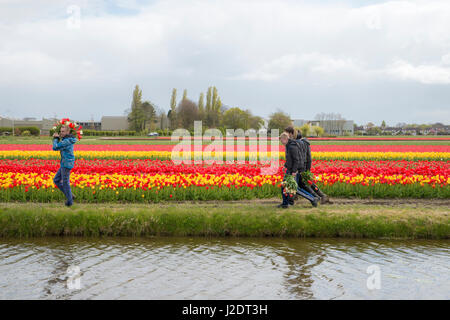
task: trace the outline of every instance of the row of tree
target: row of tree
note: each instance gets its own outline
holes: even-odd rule
[[[232,129],[240,128],[246,130],[252,128],[257,130],[261,128],[264,123],[263,119],[252,114],[250,110],[243,110],[237,107],[230,108],[222,104],[217,88],[212,86],[207,89],[206,95],[201,92],[197,103],[187,98],[187,90],[185,89],[181,100],[177,102],[177,89],[173,89],[170,101],[170,107],[167,115],[159,108],[151,102],[147,100],[142,103],[142,91],[137,84],[133,92],[131,108],[126,111],[128,117],[129,129],[139,132],[147,130],[153,130],[155,126],[162,130],[167,129],[174,130],[178,128],[185,128],[193,131],[194,121],[202,121],[204,129],[209,128]]]
[[[187,89],[185,89],[181,100],[177,105],[177,89],[173,88],[170,104],[170,109],[168,113],[168,117],[170,121],[170,129],[173,130],[179,127],[189,129],[193,128],[194,121],[203,121],[203,126],[210,128],[215,128],[220,126],[223,114],[227,110],[222,104],[220,97],[219,97],[217,88],[212,86],[207,89],[206,103],[204,93],[201,93],[197,103],[187,98]]]
[[[421,135],[425,134],[430,135],[440,134],[444,135],[449,131],[449,127],[441,123],[427,124],[413,124],[399,123],[393,127],[388,127],[384,119],[379,127],[372,122],[368,122],[366,125],[360,126],[354,125],[354,133],[357,135],[395,135],[412,134]]]
[[[181,100],[177,105],[177,90],[173,88],[170,104],[170,109],[168,115],[170,122],[170,129],[173,130],[180,127],[192,130],[194,121],[202,121],[204,128],[211,128],[234,129],[240,128],[246,130],[252,128],[258,130],[264,123],[262,118],[252,114],[250,110],[243,110],[237,107],[230,107],[223,105],[216,87],[212,86],[206,90],[206,100],[203,91],[200,95],[197,103],[187,98],[187,90],[185,89]]]
[[[156,109],[155,105],[151,102],[147,100],[143,102],[142,99],[142,91],[137,84],[134,90],[132,99],[131,108],[127,110],[128,116],[129,129],[138,132],[155,129],[154,128],[157,121],[156,113]]]
[[[219,95],[216,87],[212,86],[207,89],[206,94],[201,92],[197,103],[188,98],[186,88],[183,92],[182,98],[178,103],[177,98],[177,89],[174,88],[171,95],[169,111],[167,113],[149,100],[142,101],[142,90],[136,84],[133,93],[131,108],[126,111],[128,117],[129,129],[138,132],[143,132],[158,129],[165,130],[167,129],[174,130],[178,128],[184,128],[192,131],[194,126],[194,121],[202,120],[203,129],[212,128],[220,128],[223,132],[227,129],[241,129],[245,130],[252,129],[259,130],[264,125],[264,121],[261,117],[253,115],[250,110],[237,107],[229,107],[223,104]],[[292,120],[288,114],[282,111],[278,111],[270,114],[268,125],[268,130],[277,129],[281,132],[288,126],[292,125]],[[309,124],[296,129],[299,129],[305,137],[313,133],[319,136],[323,134],[324,130],[319,127],[310,127]]]

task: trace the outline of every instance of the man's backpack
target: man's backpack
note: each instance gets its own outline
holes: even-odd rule
[[[301,168],[303,172],[306,168],[306,166],[307,156],[306,158],[307,151],[306,147],[302,141],[300,140],[294,140],[298,147],[299,153],[300,164],[300,168]]]

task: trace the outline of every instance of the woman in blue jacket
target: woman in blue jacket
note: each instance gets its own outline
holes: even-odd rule
[[[53,138],[53,151],[60,151],[61,156],[60,167],[53,180],[55,184],[64,194],[67,199],[65,203],[66,206],[71,206],[73,203],[73,196],[71,192],[70,183],[70,173],[74,165],[75,160],[74,153],[73,149],[76,142],[76,138],[70,134],[70,127],[63,125],[61,128],[60,133],[54,133]]]

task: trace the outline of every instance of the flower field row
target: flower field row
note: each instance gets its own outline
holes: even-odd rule
[[[168,175],[187,174],[212,174],[216,175],[229,174],[238,174],[251,177],[261,175],[261,168],[268,167],[261,164],[249,164],[209,165],[205,166],[199,165],[175,165],[171,160],[128,160],[77,160],[75,166],[71,173],[86,174],[104,174],[147,175],[164,174]],[[51,174],[56,172],[59,167],[59,160],[30,159],[28,160],[4,160],[0,161],[0,172]],[[281,165],[275,173],[279,175],[283,174]]]
[[[338,159],[345,160],[408,160],[412,161],[425,160],[446,161],[450,160],[450,152],[312,152],[312,157],[317,160],[334,160]],[[117,159],[121,160],[126,159],[172,159],[172,152],[166,151],[81,151],[76,150],[74,156],[78,159]],[[271,157],[284,159],[284,152],[213,152],[187,152],[189,153],[179,152],[180,156],[194,159],[201,159],[202,155],[204,160],[209,159],[216,159],[220,161],[227,159],[243,160],[270,159]],[[0,159],[30,159],[34,158],[43,159],[58,159],[60,155],[54,151],[38,151],[2,150],[0,153]]]
[[[173,200],[231,200],[274,197],[280,194],[279,184],[281,180],[280,176],[250,178],[238,175],[158,175],[152,176],[118,175],[83,175],[75,174],[71,177],[72,189],[80,201],[94,202],[113,201],[150,201]],[[346,197],[403,198],[450,198],[448,183],[439,177],[425,177],[420,175],[409,177],[374,177],[356,176],[351,178],[337,175],[318,175],[317,180],[322,190],[332,196]],[[0,201],[23,201],[34,200],[44,202],[63,199],[63,195],[57,190],[52,181],[53,175],[23,174],[8,174],[0,173]]]
[[[216,175],[229,174],[237,174],[249,177],[261,175],[261,169],[268,166],[260,163],[254,164],[240,164],[236,163],[230,164],[201,166],[203,165],[175,165],[169,160],[77,160],[76,164],[71,173],[84,174],[104,174],[147,175],[164,174],[168,175],[187,174],[212,174]],[[348,177],[361,175],[370,176],[403,176],[410,177],[415,175],[430,176],[441,176],[447,179],[450,175],[450,162],[432,161],[344,161],[340,160],[330,161],[317,160],[313,162],[312,172],[317,175],[344,175]],[[59,167],[59,160],[30,159],[28,160],[0,160],[0,172],[9,173],[26,173],[49,174],[55,173]],[[278,170],[273,174],[282,175],[282,167],[285,161],[281,161]]]
[[[421,152],[434,153],[450,153],[450,145],[365,145],[311,145],[312,152],[398,152],[405,153],[412,152],[417,153]],[[74,148],[78,151],[94,151],[98,152],[111,151],[123,151],[127,152],[132,151],[152,152],[157,151],[163,151],[170,152],[174,149],[175,145],[85,145],[79,144]],[[0,144],[0,151],[51,151],[48,145],[36,144],[21,145],[19,144]],[[234,146],[234,151],[244,151],[248,152],[259,151],[271,151],[271,145],[264,146],[265,150],[259,149],[255,149],[259,146]],[[278,152],[284,152],[284,147],[279,145]],[[210,147],[203,145],[203,151]],[[236,148],[245,148],[245,150],[239,150]],[[191,146],[192,152],[195,146]],[[225,143],[223,149],[225,152]]]
[[[121,201],[141,202],[171,200],[224,200],[273,197],[280,195],[280,184],[283,179],[284,147],[277,148],[272,154],[270,148],[256,152],[248,146],[245,152],[214,152],[211,146],[202,146],[204,152],[179,152],[179,159],[209,160],[206,165],[200,161],[194,164],[176,164],[171,161],[174,145],[75,145],[76,162],[71,175],[71,183],[74,193],[80,201],[92,202]],[[312,169],[317,183],[323,191],[331,196],[348,197],[366,197],[389,198],[395,197],[418,198],[450,198],[450,146],[442,145],[407,146],[351,145],[318,146],[312,145],[313,164]],[[0,145],[0,201],[38,201],[45,202],[64,199],[62,193],[57,190],[53,183],[53,178],[59,167],[60,154],[46,145]],[[276,167],[269,167],[266,161],[274,158]]]
[[[421,136],[405,137],[407,136],[399,137],[393,137],[386,136],[382,137],[327,137],[313,137],[308,139],[315,141],[331,140],[332,141],[450,141],[450,137],[428,136],[430,137]]]
[[[445,137],[439,136],[402,136],[398,137],[386,136],[375,137],[359,136],[354,136],[352,137],[310,137],[307,139],[314,141],[321,141],[325,140],[338,141],[450,141],[450,137],[446,136]],[[233,137],[235,138],[228,137],[224,137],[221,139],[228,140],[254,140],[259,138],[249,137]],[[150,140],[171,140],[171,137],[155,137]],[[266,140],[278,140],[278,137],[273,138],[269,136]],[[192,137],[192,139],[197,139],[196,137]]]
[[[279,186],[283,176],[281,166],[275,173],[268,175],[262,174],[261,169],[266,166],[259,164],[236,164],[204,166],[200,165],[173,165],[170,161],[150,160],[78,160],[71,176],[71,182],[74,192],[80,200],[90,202],[113,201],[206,200],[225,200],[251,198],[264,198],[278,196],[280,192]],[[439,161],[366,161],[314,161],[312,170],[318,183],[324,191],[333,196],[382,197],[450,198],[450,163]],[[62,194],[55,187],[52,180],[58,166],[58,160],[29,159],[31,160],[0,160],[0,201],[49,201],[62,199]]]
[[[238,175],[207,176],[203,175],[160,175],[143,177],[122,175],[80,175],[74,174],[71,180],[74,192],[81,201],[95,202],[108,201],[137,201],[184,200],[233,200],[251,198],[265,198],[278,196],[280,177],[265,177],[249,178]],[[324,191],[334,196],[347,196],[387,198],[396,197],[423,198],[450,198],[448,184],[437,184],[443,181],[436,177],[415,176],[406,178],[392,177],[385,178],[360,176],[354,177],[319,175],[318,180]],[[45,202],[63,198],[57,190],[53,185],[52,175],[21,174],[0,174],[1,187],[0,200],[5,201],[20,201],[37,200]]]

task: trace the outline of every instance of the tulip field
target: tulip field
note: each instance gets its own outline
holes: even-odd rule
[[[154,202],[174,200],[230,200],[279,197],[283,171],[284,157],[283,146],[270,153],[265,150],[244,146],[244,150],[232,152],[231,156],[241,156],[242,161],[202,164],[175,164],[170,160],[173,145],[80,145],[75,144],[76,163],[71,175],[72,190],[79,202]],[[333,197],[380,198],[450,198],[450,145],[316,145],[312,144],[313,170],[316,182],[323,191]],[[63,196],[52,182],[59,165],[59,152],[52,151],[50,144],[0,144],[0,201],[33,201],[42,202],[63,201]],[[268,155],[280,157],[278,165],[272,173],[265,170],[270,165],[263,161]],[[225,160],[229,154],[212,152],[212,156]],[[196,152],[190,154],[196,159]],[[203,146],[205,152],[209,146]]]

